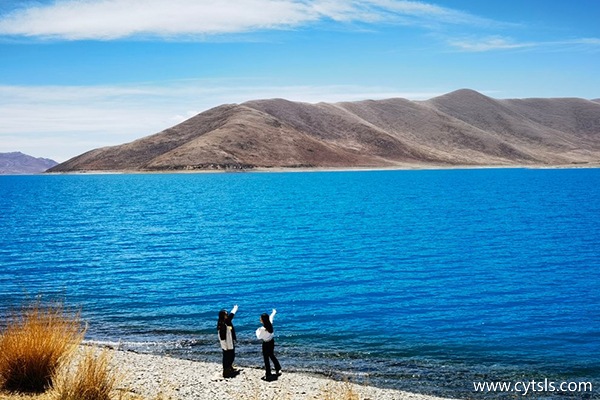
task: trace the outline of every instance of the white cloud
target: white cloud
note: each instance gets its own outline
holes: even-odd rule
[[[425,99],[441,94],[441,92],[401,92],[387,88],[344,85],[330,86],[263,86],[246,82],[229,80],[227,84],[221,81],[188,80],[153,84],[113,86],[0,86],[0,152],[20,151],[33,155],[62,161],[97,147],[120,144],[161,131],[207,109],[225,103],[239,103],[253,99],[280,97],[283,92],[288,100],[311,102],[325,101],[330,102],[399,97],[414,99]]]
[[[573,39],[551,42],[540,43],[540,47],[547,47],[554,48],[562,50],[567,50],[588,51],[586,50],[596,51],[600,50],[600,38],[576,38],[578,39]]]
[[[415,23],[486,24],[491,21],[459,11],[417,1],[388,0],[176,0],[58,0],[50,4],[39,4],[16,10],[0,18],[0,34],[7,35],[75,40],[89,39],[98,40],[111,40],[120,38],[141,36],[176,37],[202,37],[206,35],[235,33],[271,29],[287,29],[323,21],[370,23],[377,22]]]
[[[589,45],[600,46],[600,38],[582,38],[569,41],[574,44],[585,44]]]
[[[469,52],[482,52],[498,50],[520,49],[535,46],[531,43],[518,43],[511,40],[512,39],[496,36],[478,39],[458,39],[449,41],[450,45],[462,51]]]
[[[387,13],[388,18],[393,20],[395,16],[401,16],[407,18],[413,18],[415,22],[454,24],[479,25],[507,25],[507,24],[476,16],[465,12],[418,1],[375,0],[369,0],[365,2],[373,6],[379,7],[382,13]]]
[[[600,49],[600,39],[596,38],[584,38],[553,41],[523,42],[519,42],[507,37],[495,36],[474,39],[467,38],[448,40],[449,45],[461,51],[468,52],[483,52],[504,50],[527,49],[534,49],[557,50],[563,51],[568,50]]]

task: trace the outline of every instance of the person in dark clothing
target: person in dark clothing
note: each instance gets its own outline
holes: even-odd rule
[[[258,339],[262,340],[262,350],[265,366],[266,375],[262,379],[268,381],[276,380],[279,375],[281,375],[281,366],[274,353],[275,344],[274,337],[273,320],[276,313],[274,308],[270,316],[265,313],[260,316],[260,320],[263,326],[257,329],[256,334]],[[272,375],[271,371],[270,361],[272,361],[276,372],[276,374]]]
[[[235,305],[229,314],[224,309],[219,312],[217,327],[219,341],[223,352],[223,377],[228,378],[236,376],[239,372],[233,368],[233,364],[235,357],[235,350],[236,338],[235,329],[232,323],[232,321],[238,309],[238,305]]]

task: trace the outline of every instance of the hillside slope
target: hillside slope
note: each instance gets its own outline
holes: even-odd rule
[[[9,153],[0,153],[0,175],[32,174],[36,174],[44,172],[48,169],[58,164],[56,161],[45,158],[38,158],[27,155],[20,152],[11,152]]]
[[[199,114],[176,126],[126,144],[93,150],[52,168],[51,172],[106,170],[159,171],[166,170],[281,168],[409,167],[476,165],[559,165],[600,163],[600,104],[589,100],[569,98],[497,100],[468,89],[463,89],[425,101],[412,101],[401,98],[373,101],[310,104],[277,99],[251,101],[241,104],[222,105]]]

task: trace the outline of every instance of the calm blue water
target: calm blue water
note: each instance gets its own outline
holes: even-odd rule
[[[277,351],[285,369],[352,374],[375,384],[458,397],[477,397],[470,382],[475,379],[590,379],[600,387],[600,169],[550,170],[480,170],[286,173],[0,176],[0,314],[19,305],[29,296],[59,297],[84,311],[90,340],[118,342],[131,349],[219,362],[220,353],[215,334],[217,312],[239,303],[236,319],[239,364],[261,366],[260,346],[253,338],[260,314],[276,308]]]

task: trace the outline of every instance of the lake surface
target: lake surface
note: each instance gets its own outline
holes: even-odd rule
[[[276,307],[277,352],[285,370],[301,370],[344,375],[378,385],[449,396],[490,398],[473,392],[473,380],[589,380],[600,387],[600,169],[549,170],[493,169],[467,170],[276,173],[90,175],[0,176],[0,315],[20,305],[28,297],[62,298],[69,306],[80,307],[89,327],[88,340],[116,343],[133,350],[220,362],[215,328],[218,310],[240,304],[235,324],[239,340],[236,363],[249,366],[261,366],[260,344],[254,338],[259,315]]]

